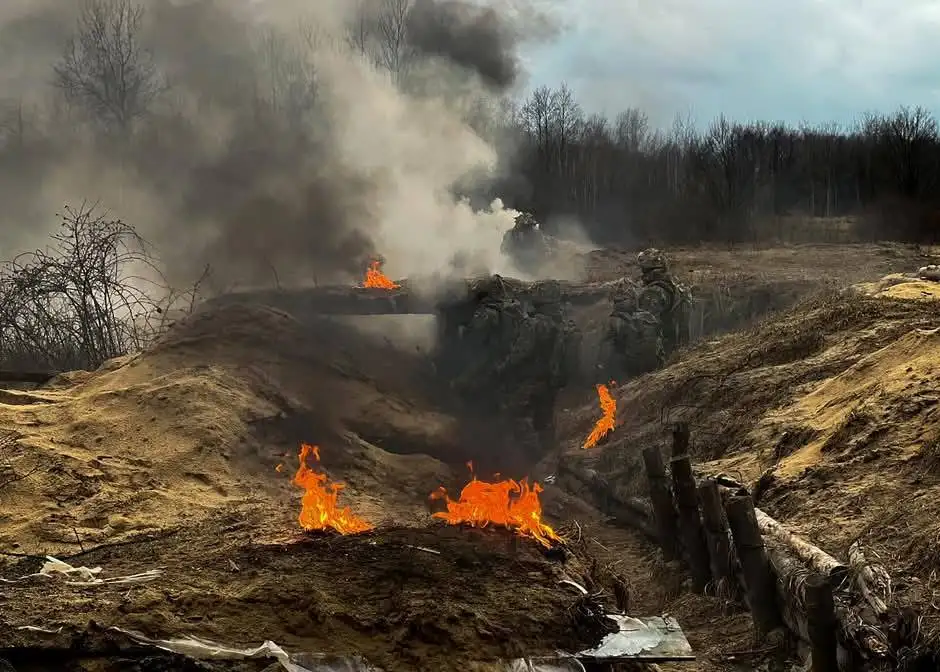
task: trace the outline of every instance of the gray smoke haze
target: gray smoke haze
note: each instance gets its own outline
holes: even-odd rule
[[[133,225],[157,247],[172,283],[190,282],[209,263],[218,289],[235,285],[359,279],[370,257],[381,254],[391,276],[445,272],[462,259],[463,269],[510,270],[498,253],[499,241],[513,218],[498,202],[482,213],[454,196],[454,186],[494,168],[499,148],[474,128],[487,127],[480,111],[498,109],[498,96],[511,92],[521,76],[517,50],[522,41],[550,37],[551,19],[516,3],[504,14],[496,0],[490,5],[454,0],[296,0],[149,0],[131,34],[139,45],[136,66],[149,77],[124,116],[88,106],[89,95],[64,95],[55,71],[82,15],[80,0],[8,0],[0,6],[0,254],[42,244],[63,205],[92,201]],[[104,0],[106,36],[119,37],[122,0]]]

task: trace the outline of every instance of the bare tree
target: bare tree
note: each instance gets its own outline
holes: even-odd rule
[[[409,63],[411,54],[411,48],[408,42],[407,28],[411,6],[411,0],[383,0],[378,18],[379,42],[379,56],[382,64],[391,74],[397,80],[403,76]]]
[[[58,64],[54,67],[55,83],[69,101],[79,104],[92,114],[95,119],[105,126],[128,130],[134,121],[146,113],[150,105],[163,88],[151,55],[140,43],[140,35],[144,13],[143,7],[130,0],[87,0],[81,11],[75,32]]]
[[[159,279],[159,273],[142,240],[130,226],[118,220],[109,220],[94,214],[93,207],[83,206],[76,210],[66,208],[60,229],[53,234],[51,248],[22,255],[0,265],[0,369],[47,368],[54,370],[93,369],[107,359],[142,349],[162,329],[168,301],[176,299],[163,286],[138,275],[143,269]]]
[[[259,45],[259,52],[262,75],[257,101],[278,118],[284,120],[291,129],[299,129],[315,107],[317,99],[317,72],[314,61],[318,37],[315,26],[304,24],[296,36],[287,35],[273,29],[264,30]]]

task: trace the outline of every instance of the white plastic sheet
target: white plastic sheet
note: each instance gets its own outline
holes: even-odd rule
[[[37,578],[51,578],[57,575],[68,577],[77,577],[78,580],[65,580],[66,585],[84,586],[107,585],[121,585],[147,582],[157,579],[162,573],[162,569],[152,569],[144,572],[131,575],[103,578],[98,576],[102,571],[101,567],[90,568],[85,566],[76,567],[50,556],[46,556],[46,560],[39,572],[23,576],[17,579],[8,579],[0,578],[1,583],[17,583]]]
[[[232,648],[211,641],[193,637],[162,640],[154,640],[135,632],[114,627],[109,629],[120,633],[141,644],[197,659],[208,660],[232,660],[256,658],[273,658],[288,672],[382,672],[382,670],[358,659],[350,658],[339,661],[329,659],[319,654],[301,654],[289,655],[282,647],[271,641],[266,641],[258,647],[247,649]],[[584,666],[574,658],[560,656],[551,658],[519,659],[507,662],[505,666],[505,672],[585,672]]]
[[[192,637],[162,640],[151,639],[135,632],[114,627],[110,630],[123,634],[136,642],[174,653],[202,660],[233,660],[259,658],[274,658],[287,672],[315,672],[315,671],[297,664],[292,661],[284,649],[271,641],[266,641],[259,646],[251,649],[241,649],[228,647],[208,640]]]

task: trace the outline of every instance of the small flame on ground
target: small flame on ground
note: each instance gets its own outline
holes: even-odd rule
[[[397,289],[401,287],[401,285],[393,281],[381,271],[381,263],[377,260],[372,262],[366,272],[366,277],[364,281],[363,286],[368,288]]]
[[[612,396],[607,385],[599,384],[596,387],[602,412],[602,416],[597,422],[583,445],[583,449],[589,449],[594,447],[608,434],[615,428],[616,402]]]
[[[533,538],[545,547],[550,549],[553,541],[561,541],[561,537],[548,525],[542,522],[542,512],[539,494],[544,490],[537,482],[530,487],[526,479],[519,481],[508,479],[492,483],[480,481],[473,474],[472,463],[467,463],[473,479],[462,489],[458,500],[451,500],[443,486],[430,495],[430,499],[440,499],[445,501],[448,510],[434,513],[433,517],[444,520],[451,525],[465,524],[481,528],[491,525],[502,526],[522,536]]]
[[[303,529],[310,531],[331,529],[343,535],[354,534],[372,530],[373,526],[354,515],[348,507],[339,508],[337,503],[339,492],[346,486],[339,482],[329,483],[327,475],[313,471],[307,465],[307,458],[312,455],[318,463],[320,459],[318,447],[303,443],[300,448],[299,465],[292,482],[305,490],[302,500],[302,507],[298,519]]]

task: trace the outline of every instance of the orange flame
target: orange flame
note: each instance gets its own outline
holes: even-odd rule
[[[366,272],[366,277],[364,281],[363,286],[368,288],[397,289],[401,287],[401,285],[393,281],[380,270],[381,266],[381,262],[377,260],[372,262]]]
[[[433,517],[444,520],[451,525],[467,524],[473,527],[483,528],[491,524],[507,528],[522,536],[533,538],[545,547],[550,549],[552,542],[562,540],[550,526],[542,522],[542,511],[539,495],[544,489],[536,482],[531,488],[525,478],[520,482],[509,479],[491,483],[480,481],[473,474],[471,481],[463,488],[457,501],[451,500],[443,486],[430,495],[430,499],[443,499],[448,510],[434,513]],[[472,463],[467,463],[470,468],[472,473]]]
[[[337,482],[329,483],[326,474],[315,472],[306,465],[307,457],[312,454],[315,460],[320,462],[319,447],[303,443],[300,448],[299,465],[292,482],[305,490],[302,500],[302,507],[298,518],[301,526],[308,531],[333,529],[343,535],[354,534],[372,530],[373,526],[354,515],[348,507],[339,508],[337,504],[339,491],[345,487],[344,483]]]
[[[599,384],[596,387],[602,412],[602,416],[596,423],[593,429],[587,438],[583,446],[584,449],[589,449],[595,447],[599,442],[602,439],[615,428],[616,402],[612,396],[607,385]]]

